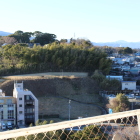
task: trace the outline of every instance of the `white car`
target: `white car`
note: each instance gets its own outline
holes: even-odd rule
[[[130,99],[134,98],[134,96],[132,95],[126,94],[125,96],[129,97],[127,98]]]
[[[6,124],[4,123],[1,124],[1,129],[4,130],[6,130]]]
[[[109,100],[114,98],[117,97],[113,94],[112,94],[108,96]]]

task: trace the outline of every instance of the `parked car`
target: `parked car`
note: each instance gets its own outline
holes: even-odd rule
[[[8,129],[12,129],[13,128],[11,122],[7,122],[7,127]]]
[[[134,96],[129,94],[125,94],[126,97],[127,95],[128,99],[130,99],[134,98]]]
[[[16,125],[15,124],[14,129],[19,129],[19,127],[20,126]]]
[[[117,97],[113,94],[112,94],[108,96],[109,100],[114,98]]]
[[[140,102],[136,102],[135,105],[140,105]]]
[[[1,123],[1,128],[2,130],[6,130],[6,124],[5,123]]]
[[[131,99],[135,97],[133,95],[128,95],[130,96],[127,98]]]
[[[136,101],[137,100],[140,100],[140,96],[135,96]]]

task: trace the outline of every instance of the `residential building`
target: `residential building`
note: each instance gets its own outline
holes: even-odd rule
[[[0,121],[1,125],[3,123],[7,124],[9,122],[14,125],[16,124],[16,101],[14,97],[10,96],[5,96],[4,92],[3,94],[1,89],[0,88]]]
[[[123,65],[122,67],[121,65],[121,70],[124,71],[130,71],[130,65]]]
[[[121,81],[123,81],[123,76],[115,76],[107,75],[106,78],[109,79],[115,79]]]
[[[126,90],[124,89],[129,90],[136,90],[136,81],[122,81],[122,90]]]
[[[14,84],[13,97],[17,98],[16,99],[17,107],[17,124],[20,125],[28,125],[32,123],[34,124],[38,119],[38,101],[37,99],[32,92],[27,89],[24,89],[23,87],[23,83],[24,82],[20,83],[15,82]]]
[[[125,63],[124,58],[116,58],[113,60],[115,64],[117,64],[121,65]]]

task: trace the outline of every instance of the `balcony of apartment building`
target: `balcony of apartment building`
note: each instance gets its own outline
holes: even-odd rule
[[[34,100],[32,96],[30,95],[25,95],[24,104],[25,104],[25,108],[34,108]]]
[[[16,118],[15,113],[15,104],[10,103],[8,104],[7,105],[7,119],[5,121],[9,122],[10,121],[14,126]]]
[[[35,111],[33,110],[35,110],[33,106],[27,106],[25,109],[25,124],[28,125],[32,123],[33,125],[35,122]]]
[[[35,115],[31,113],[26,113],[25,116],[25,123],[26,125],[30,125],[31,123],[34,124],[35,122]]]
[[[7,109],[10,110],[14,110],[15,109],[15,105],[11,103],[9,104],[7,104]]]

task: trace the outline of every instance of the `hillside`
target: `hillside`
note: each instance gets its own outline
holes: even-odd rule
[[[87,78],[49,78],[49,79],[44,77],[36,78],[28,78],[28,79],[24,77],[17,81],[19,82],[23,81],[24,85],[24,88],[27,89],[31,90],[38,99],[39,101],[39,114],[50,115],[54,115],[58,114],[61,118],[67,118],[68,116],[68,111],[69,99],[71,99],[71,116],[72,118],[76,118],[79,116],[83,116],[83,117],[100,115],[101,114],[101,110],[95,106],[90,103],[99,104],[100,100],[99,96],[96,94],[94,94],[98,91],[98,87],[94,81],[95,80],[85,77]],[[8,80],[3,83],[2,83],[0,87],[6,94],[6,96],[12,96],[14,81],[15,80]]]
[[[105,46],[118,47],[131,47],[132,49],[137,48],[139,48],[140,46],[140,42],[129,42],[122,40],[118,40],[120,41],[110,42],[93,42],[92,41],[93,45],[98,46]]]
[[[1,31],[0,32],[0,36],[7,36],[11,34],[12,33]]]

